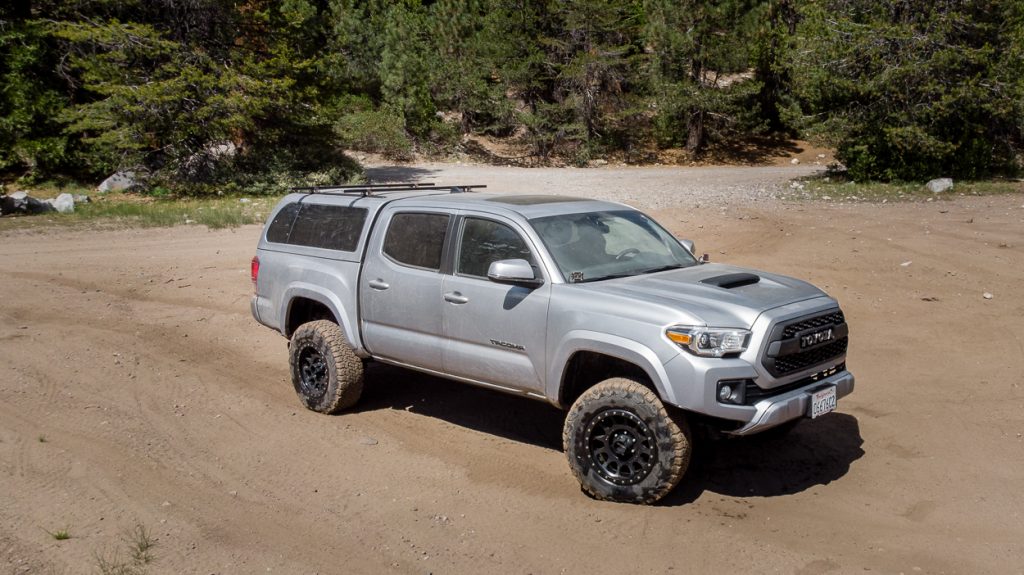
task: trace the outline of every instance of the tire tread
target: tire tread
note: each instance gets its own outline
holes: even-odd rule
[[[678,485],[688,467],[692,451],[689,430],[685,421],[681,416],[670,412],[652,389],[639,382],[626,378],[613,378],[604,381],[588,389],[574,402],[567,416],[562,435],[564,452],[570,457],[570,468],[586,493],[598,500],[622,501],[622,499],[596,489],[580,468],[571,459],[573,448],[573,430],[580,426],[588,404],[600,403],[616,397],[649,405],[655,409],[656,416],[664,422],[670,437],[671,453],[671,464],[662,470],[656,484],[645,489],[628,501],[644,504],[654,503],[662,498]],[[658,442],[660,450],[662,442]]]
[[[351,407],[357,403],[362,393],[364,381],[363,362],[353,351],[339,325],[329,320],[317,320],[300,325],[291,336],[294,341],[315,334],[324,340],[333,360],[336,384],[328,387],[328,395],[319,406],[311,406],[306,404],[309,408],[322,413],[335,414]],[[294,379],[296,357],[291,353],[290,366]]]

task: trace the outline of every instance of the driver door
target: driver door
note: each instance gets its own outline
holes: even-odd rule
[[[465,215],[456,222],[457,233],[452,275],[445,276],[443,288],[443,317],[445,333],[448,339],[445,351],[444,364],[447,373],[505,389],[543,394],[544,370],[546,363],[546,322],[550,293],[550,281],[538,287],[527,287],[496,283],[487,278],[487,270],[492,262],[507,259],[525,259],[533,265],[536,273],[542,275],[527,239],[514,223],[483,216]]]

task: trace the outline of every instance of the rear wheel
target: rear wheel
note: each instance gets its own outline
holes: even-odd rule
[[[293,385],[301,401],[307,408],[317,412],[333,414],[352,406],[359,400],[363,386],[363,362],[349,346],[340,327],[329,320],[318,320],[303,324],[293,332],[289,348],[291,373]]]
[[[668,494],[679,482],[687,469],[692,451],[689,429],[680,414],[671,414],[653,391],[634,380],[613,377],[585,391],[570,409],[563,431],[563,444],[571,469],[584,491],[596,499],[636,503],[653,503]]]

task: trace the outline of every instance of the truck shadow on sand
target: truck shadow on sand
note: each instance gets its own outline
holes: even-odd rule
[[[678,488],[658,504],[663,505],[683,505],[696,500],[706,491],[729,497],[768,497],[796,494],[817,486],[826,485],[845,476],[853,463],[864,455],[858,420],[853,416],[843,413],[833,413],[816,420],[805,420],[783,437],[758,436],[716,439],[702,444],[697,449],[686,477]]]
[[[561,451],[561,431],[565,416],[562,411],[546,403],[518,396],[510,395],[387,365],[373,363],[367,370],[364,392],[356,408],[359,412],[383,409],[403,410],[443,420],[462,427],[551,450]]]
[[[845,476],[853,463],[864,455],[858,420],[845,413],[833,413],[816,420],[803,422],[787,435],[780,438],[764,437],[698,439],[698,446],[686,476],[678,488],[657,504],[661,506],[683,505],[696,501],[705,491],[731,497],[770,497],[800,493],[816,486],[826,485]],[[565,413],[540,401],[491,391],[382,364],[373,364],[367,371],[366,387],[357,409],[364,412],[385,409],[399,409],[442,420],[466,428],[555,451],[562,452],[561,435]]]

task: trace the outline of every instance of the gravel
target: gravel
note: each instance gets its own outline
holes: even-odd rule
[[[812,175],[824,169],[816,166],[726,167],[609,167],[580,169],[503,167],[452,163],[428,163],[413,165],[367,165],[366,174],[372,183],[397,182],[436,182],[440,184],[486,184],[489,192],[529,194],[553,194],[600,199],[625,203],[641,209],[651,210],[671,207],[701,205],[737,205],[772,200],[781,195],[791,180]]]

